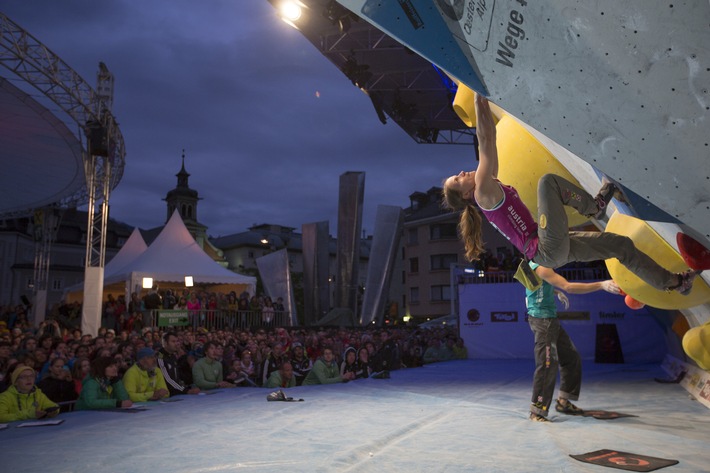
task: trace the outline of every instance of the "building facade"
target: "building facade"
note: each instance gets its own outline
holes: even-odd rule
[[[32,300],[34,293],[34,274],[36,247],[32,217],[24,217],[0,220],[0,305],[14,305]],[[86,254],[86,233],[88,219],[87,212],[74,209],[68,209],[61,212],[59,224],[56,231],[56,236],[51,246],[49,261],[49,275],[47,283],[47,308],[51,309],[52,305],[61,301],[65,288],[82,282],[84,278],[84,266]],[[127,240],[133,228],[123,223],[109,219],[106,234],[106,261],[110,260],[120,249]]]
[[[452,294],[451,265],[470,265],[484,271],[511,269],[507,267],[514,262],[517,251],[487,220],[483,219],[483,238],[488,252],[481,261],[472,264],[465,259],[463,244],[458,237],[457,228],[460,212],[452,212],[442,207],[442,189],[434,186],[426,192],[416,192],[410,195],[410,207],[404,210],[405,215],[400,250],[402,266],[399,282],[402,286],[399,296],[403,311],[400,315],[409,317],[412,322],[416,324],[452,314],[452,302],[456,294]],[[397,278],[393,277],[393,291],[397,291],[394,282]]]

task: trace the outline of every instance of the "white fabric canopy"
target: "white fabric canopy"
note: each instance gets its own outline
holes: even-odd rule
[[[120,268],[105,276],[104,285],[106,286],[123,281],[130,282],[130,288],[140,286],[144,277],[150,277],[156,282],[183,282],[186,276],[193,276],[194,283],[244,285],[246,290],[253,295],[256,284],[256,278],[235,273],[223,267],[216,262],[200,248],[185,226],[178,212],[175,211],[168,222],[153,243],[138,256]]]
[[[133,231],[129,238],[116,255],[105,265],[104,272],[104,277],[110,276],[128,265],[137,259],[148,247],[143,238],[137,226]]]
[[[144,277],[150,277],[156,282],[184,283],[185,276],[192,276],[195,284],[204,284],[219,285],[228,290],[246,291],[253,295],[256,288],[256,278],[236,273],[225,268],[216,262],[200,248],[185,226],[178,212],[176,210],[166,225],[152,244],[148,248],[137,227],[133,232],[123,247],[104,268],[104,298],[108,287],[113,286],[113,293],[119,288],[119,293],[139,291]],[[84,282],[65,289],[65,300],[81,299],[84,288]]]

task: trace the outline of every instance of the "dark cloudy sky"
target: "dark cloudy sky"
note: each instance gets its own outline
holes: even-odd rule
[[[418,145],[393,122],[381,125],[368,98],[298,32],[277,18],[274,8],[265,0],[3,0],[0,10],[60,56],[93,87],[99,62],[104,62],[115,76],[114,110],[126,143],[127,156],[124,177],[110,198],[112,217],[136,227],[150,228],[164,224],[166,215],[165,194],[175,186],[184,147],[191,188],[199,192],[198,218],[212,236],[242,232],[253,224],[274,223],[301,229],[301,224],[329,220],[331,234],[336,235],[339,176],[348,171],[365,171],[364,229],[371,235],[378,204],[408,206],[410,193],[441,185],[442,177],[475,165],[471,146]],[[12,77],[5,69],[2,76]]]

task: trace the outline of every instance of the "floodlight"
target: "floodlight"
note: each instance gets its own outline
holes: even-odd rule
[[[294,1],[284,1],[280,7],[280,12],[281,16],[284,21],[292,23],[300,19],[302,13],[302,9],[300,5]]]
[[[193,287],[194,285],[193,277],[191,276],[185,276],[185,286],[188,287]]]
[[[151,289],[153,286],[153,278],[149,277],[144,277],[142,280],[142,287],[145,289]]]

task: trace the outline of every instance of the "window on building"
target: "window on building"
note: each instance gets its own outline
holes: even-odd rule
[[[413,287],[411,288],[410,289],[410,303],[414,304],[419,303],[419,288],[417,287]]]
[[[418,230],[419,229],[415,228],[413,229],[409,229],[408,234],[408,244],[412,245],[414,244],[418,244]]]
[[[436,255],[431,255],[430,260],[431,266],[431,270],[448,270],[451,264],[456,264],[458,260],[457,254],[440,254]]]
[[[431,287],[431,301],[435,302],[436,301],[451,301],[451,296],[450,285],[436,285]]]
[[[410,273],[418,273],[419,271],[419,258],[411,258],[409,259]]]
[[[430,240],[453,239],[458,239],[457,228],[457,223],[441,223],[441,224],[430,225]]]
[[[248,250],[248,258],[253,259],[254,259],[254,253],[251,249],[249,252]]]
[[[63,288],[63,280],[58,278],[54,278],[52,282],[52,290],[57,291],[61,291]]]

